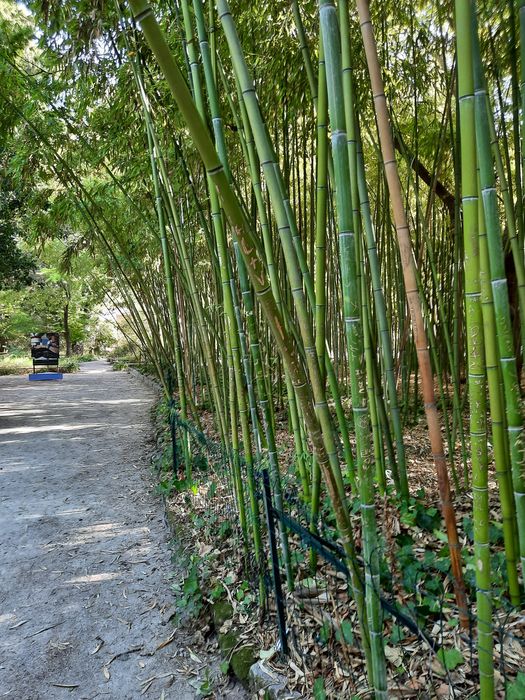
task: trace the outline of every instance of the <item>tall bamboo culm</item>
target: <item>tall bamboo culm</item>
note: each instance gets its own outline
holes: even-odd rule
[[[457,41],[458,87],[461,147],[461,191],[463,215],[465,294],[470,414],[470,432],[472,476],[478,645],[480,697],[485,700],[494,696],[492,609],[489,532],[488,477],[486,415],[486,389],[485,358],[481,301],[478,206],[474,81],[472,59],[472,3],[457,1],[456,6],[456,35],[461,37],[461,41]]]
[[[456,599],[462,626],[467,628],[469,623],[468,607],[463,577],[461,557],[461,547],[458,536],[456,518],[451,498],[451,493],[440,423],[435,397],[433,375],[427,338],[418,290],[415,262],[413,255],[409,229],[395,155],[389,116],[379,62],[376,43],[367,0],[356,0],[372,90],[374,106],[376,114],[385,175],[389,191],[401,258],[406,295],[412,323],[412,329],[422,383],[423,398],[440,497],[440,504],[447,531]]]
[[[313,448],[330,496],[350,571],[358,609],[362,617],[364,612],[361,576],[357,562],[347,506],[341,498],[340,488],[324,443],[324,433],[321,429],[313,404],[308,382],[290,335],[286,332],[283,320],[277,308],[266,273],[243,210],[228,181],[207,129],[200,116],[182,75],[172,56],[163,34],[155,19],[152,9],[145,0],[129,0],[135,20],[139,22],[150,47],[157,60],[208,173],[221,198],[223,209],[237,237],[252,285],[281,357],[290,376]],[[368,629],[362,619],[362,642],[366,653],[369,648]]]

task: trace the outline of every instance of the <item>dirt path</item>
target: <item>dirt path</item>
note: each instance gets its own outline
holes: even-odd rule
[[[171,570],[168,531],[163,521],[162,504],[151,490],[149,465],[144,446],[150,435],[149,410],[155,394],[140,380],[122,372],[112,372],[105,362],[86,363],[79,374],[65,375],[63,382],[28,382],[27,377],[0,377],[0,696],[21,700],[109,698],[113,699],[158,698],[182,700],[198,697],[195,687],[178,669],[187,665],[183,638],[156,650],[175,630],[169,620],[173,610],[169,579]]]

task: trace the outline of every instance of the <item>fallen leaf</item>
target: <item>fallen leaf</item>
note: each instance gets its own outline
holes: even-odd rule
[[[18,628],[19,627],[20,627],[28,622],[28,620],[23,620],[10,627],[9,626],[9,630],[13,630]]]
[[[276,651],[275,647],[273,647],[267,650],[261,649],[259,652],[259,657],[263,660],[270,660],[276,653]]]
[[[61,621],[55,624],[42,628],[36,632],[33,633],[27,636],[26,639],[36,636],[44,632],[54,628],[62,624],[65,621]]]
[[[448,697],[450,692],[450,690],[448,684],[444,683],[443,683],[437,688],[436,693],[439,697]]]
[[[155,650],[156,651],[157,651],[165,647],[171,643],[172,643],[176,635],[176,631],[174,631],[170,636],[170,637],[165,640],[158,645]]]
[[[304,673],[290,658],[289,663],[289,665],[292,669],[298,678],[299,677],[304,677]]]
[[[192,648],[187,647],[187,649],[193,661],[200,664],[202,663],[201,659],[190,649]]]
[[[104,644],[104,640],[100,639],[102,638],[96,638],[99,639],[99,642],[93,651],[90,652],[91,655],[93,655],[97,653],[101,648]]]
[[[396,668],[402,665],[403,659],[402,655],[399,649],[385,644],[385,655],[388,661],[396,667]]]

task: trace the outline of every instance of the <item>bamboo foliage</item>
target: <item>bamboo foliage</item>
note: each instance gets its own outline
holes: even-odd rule
[[[262,309],[292,381],[318,462],[323,471],[338,520],[350,565],[355,567],[355,557],[346,507],[340,498],[336,479],[329,465],[329,457],[324,446],[323,437],[313,406],[307,381],[301,365],[296,356],[291,338],[286,331],[271,291],[265,269],[259,257],[241,207],[235,195],[229,186],[221,163],[180,72],[173,60],[161,31],[156,22],[151,9],[144,0],[133,0],[131,4],[135,19],[139,22],[163,72],[180,110],[184,117],[211,179],[220,194],[224,210],[238,238],[240,250],[246,263],[249,276]]]

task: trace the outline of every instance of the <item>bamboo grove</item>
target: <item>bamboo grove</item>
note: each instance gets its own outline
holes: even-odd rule
[[[2,109],[12,116],[20,177],[35,177],[35,193],[47,192],[51,218],[82,232],[82,242],[106,262],[108,308],[121,310],[134,341],[141,343],[167,397],[173,399],[182,424],[200,425],[202,407],[207,404],[228,465],[244,547],[262,572],[266,555],[264,513],[257,495],[259,475],[267,469],[277,510],[286,510],[285,480],[292,479],[315,534],[329,508],[350,574],[349,603],[357,612],[356,626],[369,686],[377,699],[389,697],[389,663],[385,653],[382,577],[386,559],[385,504],[401,513],[420,486],[418,459],[408,449],[413,425],[425,426],[422,454],[433,475],[428,491],[443,516],[437,532],[447,544],[450,615],[473,640],[479,698],[494,698],[498,686],[494,652],[498,639],[495,619],[522,606],[525,565],[525,463],[521,377],[525,347],[524,188],[525,146],[525,2],[390,4],[292,0],[251,7],[241,2],[115,0],[97,3],[30,3],[32,19],[40,28],[39,48],[31,54],[0,47]],[[287,529],[280,525],[279,554],[287,589],[294,590],[295,572]],[[192,481],[192,441],[182,430],[180,451],[187,481]],[[284,462],[277,423],[284,409],[293,459]],[[489,529],[496,521],[503,534],[497,573]],[[468,512],[473,524],[472,547],[465,539],[457,509]],[[495,575],[503,580],[503,593],[493,597]],[[263,606],[265,581],[259,576],[259,601]]]

